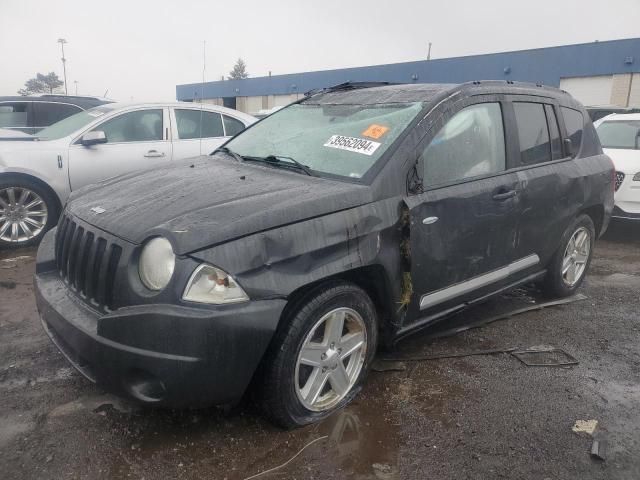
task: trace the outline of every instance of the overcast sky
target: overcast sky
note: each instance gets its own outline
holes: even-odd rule
[[[505,0],[374,0],[360,1],[338,0],[228,0],[224,1],[68,0],[60,1],[0,0],[0,95],[15,94],[25,81],[39,72],[55,71],[62,78],[61,53],[57,38],[64,37],[68,42],[65,47],[69,93],[74,93],[77,80],[79,94],[106,95],[113,99],[142,101],[175,99],[175,84],[200,82],[203,63],[203,41],[206,41],[206,80],[215,80],[228,73],[239,56],[244,59],[252,76],[324,69],[401,62],[426,58],[428,42],[433,42],[432,58],[487,53],[640,36],[640,0],[539,0],[532,2]]]

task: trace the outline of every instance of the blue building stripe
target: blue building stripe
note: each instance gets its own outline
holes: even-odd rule
[[[518,51],[381,65],[309,72],[243,79],[176,85],[176,96],[179,101],[190,101],[202,97],[207,98],[290,94],[300,93],[349,81],[384,81],[400,83],[461,83],[466,81],[495,79],[536,82],[551,86],[559,86],[561,78],[640,72],[640,38],[635,38]]]

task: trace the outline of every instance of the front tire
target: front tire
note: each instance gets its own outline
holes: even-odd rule
[[[264,361],[264,372],[261,397],[265,413],[277,424],[288,429],[319,421],[349,403],[360,389],[374,356],[377,343],[377,315],[372,301],[362,289],[350,283],[341,283],[336,285],[320,287],[305,298],[282,321],[287,324],[277,333],[271,348]]]
[[[576,218],[563,234],[559,247],[548,266],[547,274],[543,282],[544,290],[551,295],[559,297],[566,297],[572,295],[582,284],[591,261],[595,238],[595,228],[592,219],[587,215],[582,214]]]
[[[37,244],[48,230],[55,226],[58,216],[58,210],[57,201],[50,191],[35,182],[12,177],[0,180],[0,247],[22,247]]]

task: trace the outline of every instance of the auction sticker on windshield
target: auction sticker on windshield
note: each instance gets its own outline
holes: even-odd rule
[[[371,138],[375,139],[379,139],[389,131],[389,127],[384,126],[376,124],[371,124],[361,135]]]
[[[359,138],[340,135],[332,135],[324,145],[326,147],[335,148],[339,149],[367,155],[370,156],[376,151],[381,144],[377,142]]]

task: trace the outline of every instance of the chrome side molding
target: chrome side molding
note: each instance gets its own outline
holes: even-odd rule
[[[490,272],[430,293],[422,295],[420,302],[420,309],[423,310],[465,294],[505,279],[514,274],[538,264],[540,260],[537,254],[533,254],[513,262],[506,266]]]

